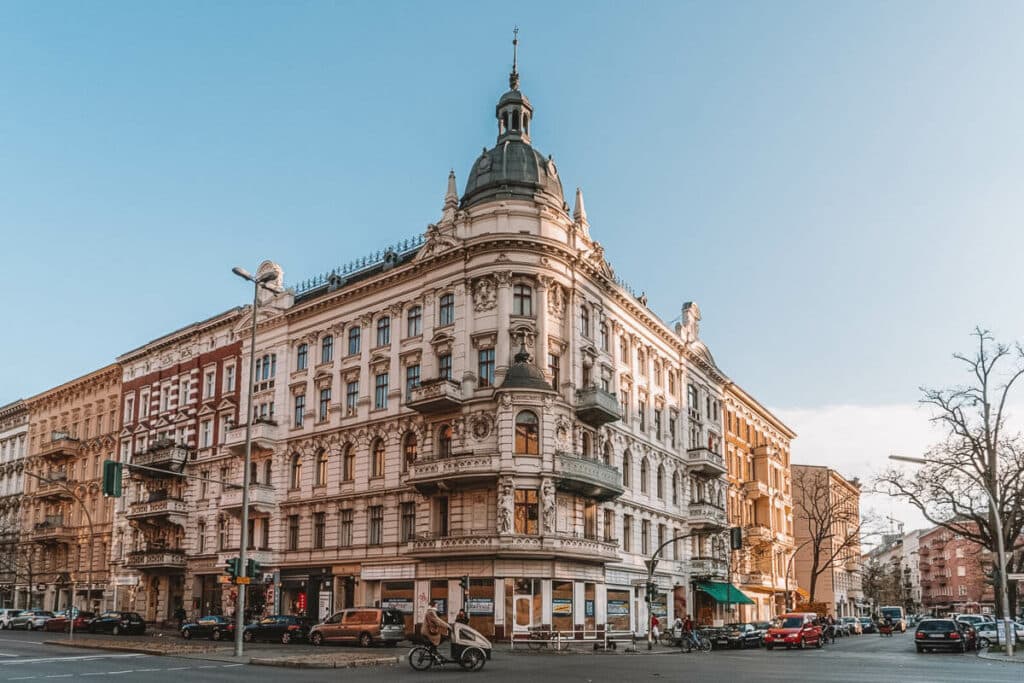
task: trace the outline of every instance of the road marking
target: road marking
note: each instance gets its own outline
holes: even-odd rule
[[[238,663],[234,664],[222,665],[222,668],[226,668],[237,667],[243,666],[243,664],[239,664]]]
[[[176,667],[172,668],[168,668],[165,670],[170,671],[174,671],[187,670],[193,668],[191,667]]]
[[[114,671],[106,672],[108,676],[109,675],[117,675],[129,673],[133,673],[135,671],[133,670],[124,670],[120,671]]]
[[[148,656],[140,653],[131,653],[129,654],[101,654],[81,656],[57,657],[36,658],[12,660],[0,661],[0,666],[13,664],[18,665],[23,664],[68,661],[82,661],[113,658],[134,658]]]
[[[20,655],[14,654],[0,653],[0,657],[16,657]]]
[[[71,677],[74,675],[69,673],[67,674],[59,674],[47,675],[46,678],[60,678]]]

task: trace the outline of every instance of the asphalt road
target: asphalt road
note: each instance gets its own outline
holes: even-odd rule
[[[167,657],[44,646],[41,641],[58,635],[4,631],[0,633],[0,683],[8,681],[144,681],[150,683],[193,681],[343,681],[347,683],[407,681],[430,682],[480,680],[572,683],[623,682],[663,680],[735,683],[745,681],[792,683],[799,681],[838,683],[888,682],[957,683],[980,680],[989,683],[1019,683],[1024,680],[1024,666],[982,660],[971,654],[916,654],[911,633],[887,638],[871,635],[847,637],[821,650],[791,651],[748,650],[682,654],[659,647],[658,654],[548,653],[509,653],[506,647],[498,648],[482,673],[468,674],[454,666],[425,673],[413,672],[406,663],[394,666],[335,670],[262,667],[188,657]],[[287,647],[289,654],[314,650],[307,644]]]

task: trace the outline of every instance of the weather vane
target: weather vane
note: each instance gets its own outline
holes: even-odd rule
[[[517,69],[517,55],[518,37],[519,29],[517,25],[516,25],[513,32],[514,36],[512,43],[513,43],[513,61],[512,70],[509,79],[510,89],[514,90],[518,90],[519,86],[519,77]]]

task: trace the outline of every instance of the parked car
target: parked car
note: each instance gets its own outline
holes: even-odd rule
[[[783,645],[788,649],[795,647],[803,649],[808,645],[813,645],[818,648],[823,647],[822,628],[817,624],[818,618],[815,613],[791,613],[783,616],[778,627],[770,629],[766,638],[766,646],[770,651],[777,645]]]
[[[845,637],[851,635],[850,629],[848,624],[844,622],[840,619],[837,619],[835,625],[834,624],[835,629],[836,637]]]
[[[183,638],[187,640],[196,637],[206,637],[216,641],[233,636],[235,627],[234,621],[219,615],[208,615],[182,625],[180,630]]]
[[[296,640],[305,640],[311,627],[308,619],[287,615],[270,615],[255,623],[247,625],[243,632],[243,639],[248,643],[256,640],[267,641],[278,641],[286,644]]]
[[[774,623],[770,621],[765,621],[763,622],[756,622],[752,625],[761,633],[760,643],[761,647],[765,645],[765,639],[767,635],[769,629],[773,627]]]
[[[915,646],[918,653],[940,650],[950,650],[962,652],[966,652],[975,646],[975,631],[970,625],[951,619],[925,619],[919,623],[915,633]]]
[[[378,642],[393,647],[405,638],[405,624],[402,612],[395,609],[371,608],[350,608],[335,613],[323,622],[312,627],[309,633],[309,640],[315,645],[321,645],[326,642],[351,642],[367,647]]]
[[[23,628],[30,631],[43,628],[48,620],[54,617],[53,612],[40,610],[25,610],[10,620],[10,628],[14,629]]]
[[[861,635],[863,632],[863,627],[859,618],[851,616],[841,617],[841,622],[846,626],[850,635]]]
[[[23,611],[19,609],[0,609],[0,629],[11,629],[10,622],[12,618],[20,614]]]
[[[88,622],[87,628],[90,633],[109,633],[113,635],[117,635],[133,633],[144,634],[146,627],[144,619],[136,612],[109,611],[102,613]]]
[[[977,648],[986,648],[991,645],[996,644],[999,639],[997,636],[997,622],[993,621],[984,621],[973,624],[977,637]],[[1019,643],[1024,641],[1024,626],[1014,623],[1015,643]]]
[[[82,611],[77,610],[65,610],[56,614],[53,618],[47,621],[43,628],[47,631],[51,631],[66,632],[70,631],[71,621],[71,615],[74,614],[74,631],[86,630],[88,626],[88,622],[95,617],[95,613],[88,611]]]
[[[862,629],[862,633],[867,634],[873,634],[878,632],[877,626],[873,620],[869,617],[859,617]]]
[[[953,618],[958,621],[963,623],[967,623],[972,625],[993,620],[991,616],[976,614],[956,614]]]
[[[733,623],[726,626],[721,633],[725,635],[728,647],[736,649],[756,648],[760,646],[764,633],[753,624],[749,623]]]

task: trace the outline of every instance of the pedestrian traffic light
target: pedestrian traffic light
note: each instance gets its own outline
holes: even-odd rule
[[[460,580],[460,586],[464,592],[468,592],[470,586],[469,582],[469,578],[467,575],[463,575]]]
[[[646,587],[646,594],[645,598],[648,603],[653,603],[657,595],[657,584],[653,582],[647,582]]]
[[[261,566],[259,562],[254,559],[250,558],[247,560],[246,575],[247,577],[254,578],[260,570]]]
[[[737,526],[730,528],[730,546],[732,550],[742,550],[742,527]]]
[[[232,580],[236,579],[239,575],[240,565],[240,559],[236,557],[226,559],[225,570]]]
[[[120,497],[122,494],[122,463],[111,460],[105,460],[103,464],[102,495],[109,497]]]

